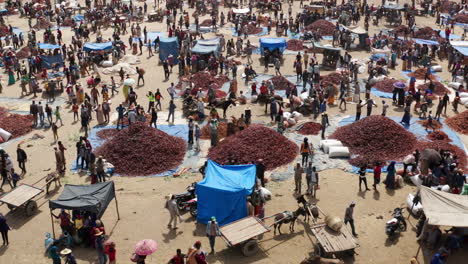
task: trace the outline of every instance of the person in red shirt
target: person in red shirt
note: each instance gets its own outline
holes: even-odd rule
[[[176,255],[167,262],[167,264],[183,264],[185,263],[185,259],[186,255],[181,253],[181,249],[177,249],[176,251]]]
[[[260,86],[260,91],[261,95],[267,95],[267,93],[268,91],[266,86],[265,83],[262,83],[261,88]]]
[[[451,31],[449,27],[446,27],[445,32],[445,36],[447,41],[448,41],[451,33]]]
[[[381,167],[380,163],[376,163],[376,164],[373,170],[374,170],[374,185],[373,183],[374,190],[378,191],[377,190],[377,187],[376,187],[380,182],[381,171],[382,167]]]
[[[113,242],[111,242],[107,244],[105,248],[105,252],[108,256],[109,264],[115,264],[116,262],[116,254],[115,243]]]
[[[253,95],[257,95],[257,87],[256,83],[253,83],[251,87],[251,91],[252,89],[251,94]]]

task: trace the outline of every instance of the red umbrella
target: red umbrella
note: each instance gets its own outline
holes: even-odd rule
[[[150,255],[156,251],[157,249],[157,242],[151,239],[146,239],[137,243],[135,247],[135,254],[142,256],[145,256]]]

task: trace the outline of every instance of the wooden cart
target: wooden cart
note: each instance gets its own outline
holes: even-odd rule
[[[333,255],[339,254],[354,255],[354,249],[358,246],[357,242],[350,232],[346,226],[342,226],[340,232],[337,232],[328,227],[325,223],[322,223],[311,226],[311,229],[318,242],[314,247],[314,254],[323,257],[336,257]]]
[[[230,247],[234,246],[239,245],[244,256],[252,256],[257,253],[259,249],[256,237],[272,230],[267,226],[257,217],[250,216],[236,221],[226,225],[220,228],[220,232],[222,237]]]
[[[31,185],[26,184],[22,184],[11,191],[11,192],[3,194],[0,198],[0,203],[7,204],[9,209],[14,210],[20,207],[24,209],[27,216],[32,216],[37,209],[37,203],[33,198],[37,196],[43,192],[43,189],[38,188]]]

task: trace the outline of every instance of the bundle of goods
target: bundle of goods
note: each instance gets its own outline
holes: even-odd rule
[[[329,84],[338,85],[340,84],[342,80],[342,76],[341,74],[336,72],[333,72],[327,75],[320,76],[320,81],[323,86],[325,86]]]
[[[335,31],[336,27],[332,22],[322,19],[320,19],[310,24],[305,27],[305,31],[312,31],[319,34],[321,36],[329,36],[333,35],[334,31]]]
[[[97,155],[101,155],[111,163],[115,165],[115,172],[119,174],[130,176],[141,176],[161,173],[177,167],[183,160],[186,150],[186,144],[183,139],[169,135],[157,129],[148,126],[141,122],[137,122],[130,127],[125,128],[116,135],[108,140],[100,147],[96,151]]]
[[[434,81],[436,82],[433,82],[434,85],[434,89],[432,91],[433,94],[438,96],[442,96],[446,93],[451,93],[451,91],[445,87],[446,86],[439,82]],[[421,89],[421,91],[425,91],[429,86],[429,82],[426,83],[422,84],[421,84],[417,86],[417,89]]]
[[[235,160],[239,164],[245,164],[256,161],[259,159],[263,159],[263,163],[268,171],[269,170],[287,164],[293,161],[297,155],[298,151],[298,146],[293,142],[289,140],[284,136],[269,128],[259,125],[250,125],[249,127],[232,136],[226,138],[209,152],[208,157],[220,164],[224,164],[231,160]]]
[[[283,76],[279,75],[281,76],[275,76],[268,80],[272,82],[275,89],[278,90],[284,90],[293,89],[295,86],[295,84],[294,84],[288,80]]]
[[[301,40],[295,39],[291,39],[287,41],[287,49],[290,50],[295,51],[299,51],[303,50],[303,41]]]
[[[25,59],[29,57],[30,55],[31,57],[31,52],[30,48],[26,46],[26,47],[21,48],[20,50],[16,52],[16,55],[18,59]]]
[[[437,151],[447,151],[458,157],[459,164],[459,168],[463,170],[465,173],[468,172],[467,163],[467,156],[464,150],[455,145],[451,144],[450,143],[446,141],[442,141],[438,140],[439,141],[422,141],[418,142],[416,147],[421,151],[427,149],[433,149]]]
[[[399,81],[395,79],[386,79],[379,81],[372,86],[380,91],[388,93],[393,93],[391,92],[395,89],[394,84]],[[407,89],[406,87],[405,89]]]
[[[212,26],[212,20],[210,19],[206,19],[202,21],[203,22],[198,25],[201,27],[208,27]]]
[[[393,30],[393,33],[397,36],[404,36],[406,32],[410,32],[408,27],[406,25],[403,25],[399,26]]]
[[[438,130],[439,131],[434,131],[428,134],[427,137],[429,139],[433,141],[438,140],[442,141],[446,141],[450,142],[451,141],[447,134],[445,132]]]
[[[455,16],[454,16],[453,20],[458,23],[468,24],[468,15],[464,14],[459,14]]]
[[[428,129],[440,129],[442,128],[442,124],[436,120],[434,120],[433,118],[431,127],[429,127],[429,122],[426,118],[426,120],[419,120],[418,123],[422,125],[424,127]]]
[[[254,24],[250,24],[250,22],[247,26],[247,34],[252,35],[258,34],[262,32],[263,30],[262,28],[258,27]]]
[[[46,29],[53,27],[53,25],[43,17],[40,17],[37,21],[36,25],[33,26],[33,28],[37,30]]]
[[[195,91],[201,88],[201,89],[205,91],[209,89],[210,85],[215,89],[219,89],[227,82],[229,82],[229,78],[225,75],[219,75],[215,76],[211,73],[207,71],[201,71],[196,73],[189,76],[184,76],[180,78],[180,82],[176,85],[176,89],[181,89],[182,87],[182,82],[186,82],[193,83],[193,87]]]
[[[436,39],[439,43],[441,43],[447,41],[443,38],[436,32],[430,27],[424,27],[414,32],[413,37],[416,38],[428,40],[433,40],[434,35]]]
[[[308,123],[304,123],[302,126],[298,131],[299,134],[306,135],[318,135],[321,130],[321,124],[314,122],[306,122]]]
[[[401,159],[413,151],[417,142],[416,137],[411,133],[407,131],[400,125],[386,117],[378,115],[373,115],[348,125],[340,127],[329,137],[338,140],[348,147],[353,156],[350,161],[351,165],[360,166],[372,164],[377,161],[384,162],[384,161]]]
[[[425,78],[426,73],[426,69],[424,68],[420,68],[408,74],[409,77],[415,76],[414,77],[419,80],[424,80]],[[429,76],[429,78],[433,81],[437,81],[437,77],[434,74],[430,73]]]
[[[445,123],[451,128],[456,131],[463,134],[468,134],[468,110],[465,111],[449,118],[445,119]]]
[[[98,137],[104,140],[106,140],[115,136],[120,131],[116,129],[105,129],[98,131],[96,134]]]
[[[6,142],[10,138],[14,138],[22,136],[32,131],[32,125],[33,117],[30,115],[25,115],[15,114],[9,113],[7,109],[0,107],[0,128],[7,132],[8,138],[3,138],[5,136],[1,136]]]
[[[221,139],[226,137],[227,135],[227,122],[225,121],[220,121],[218,124],[218,139]],[[210,124],[207,124],[201,128],[201,139],[210,139],[211,135],[211,133]]]
[[[325,140],[321,140],[320,143],[319,147],[325,152],[323,153],[329,153],[330,148],[334,146],[343,146],[343,143],[341,141],[333,139],[327,139]]]

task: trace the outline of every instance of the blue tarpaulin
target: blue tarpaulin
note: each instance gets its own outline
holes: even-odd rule
[[[192,53],[204,54],[208,54],[212,53],[217,57],[219,54],[219,47],[220,39],[218,38],[212,38],[214,39],[202,40],[197,40],[196,44],[191,50]]]
[[[196,193],[198,197],[198,209],[197,222],[202,223],[206,223],[210,220],[212,216],[216,216],[217,221],[221,226],[243,218],[247,216],[247,204],[246,199],[248,195],[252,193],[254,184],[256,179],[256,165],[230,165],[222,166],[208,159],[208,165],[206,169],[206,175],[203,181],[197,184],[196,189]]]
[[[453,34],[450,34],[449,37],[450,40],[457,39],[461,39],[461,37]],[[445,31],[443,31],[441,30],[439,34],[442,38],[446,38]]]
[[[80,22],[85,20],[84,16],[82,14],[78,14],[74,16],[74,21],[76,22]]]
[[[53,68],[52,66],[57,63],[61,66],[59,67],[63,67],[64,63],[63,60],[62,55],[58,54],[60,55],[48,56],[40,55],[42,62],[42,67],[44,67],[48,69],[52,69]]]
[[[422,39],[414,38],[411,40],[414,40],[417,44],[424,45],[424,44],[429,45],[438,45],[440,44],[436,41]]]
[[[468,45],[467,47],[461,46],[453,46],[454,50],[455,49],[463,55],[466,56],[468,56]]]
[[[388,54],[380,53],[375,53],[377,54],[372,54],[370,58],[373,61],[377,61],[381,59],[382,58],[383,58],[387,61],[389,60],[389,56]]]
[[[83,50],[86,51],[99,51],[111,49],[113,45],[111,41],[103,43],[89,43],[89,42],[84,44]]]
[[[41,49],[48,50],[55,49],[59,49],[60,47],[60,45],[55,45],[47,43],[38,43],[38,48]]]
[[[172,55],[174,59],[174,63],[177,64],[178,62],[178,50],[179,46],[177,37],[165,38],[167,37],[162,37],[160,38],[159,49],[159,57],[160,61],[163,61],[167,59],[169,55]]]
[[[260,47],[262,57],[264,54],[264,49],[266,48],[271,51],[272,51],[277,48],[278,48],[280,52],[282,52],[286,49],[287,45],[286,43],[286,39],[282,38],[260,38]]]

